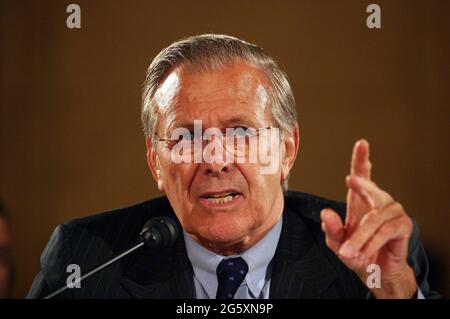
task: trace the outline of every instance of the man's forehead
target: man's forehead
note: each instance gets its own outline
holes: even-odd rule
[[[155,99],[160,111],[165,111],[169,108],[186,107],[192,107],[204,103],[211,104],[223,102],[240,103],[254,103],[261,102],[266,103],[268,100],[268,80],[264,72],[259,68],[244,62],[234,62],[236,63],[213,70],[199,70],[192,67],[181,66],[173,69],[161,84],[155,95]]]

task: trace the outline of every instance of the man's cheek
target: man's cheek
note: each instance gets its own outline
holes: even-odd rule
[[[183,193],[189,193],[189,187],[195,175],[196,170],[194,164],[174,164],[168,166],[166,171],[167,171],[169,182],[171,187],[177,189]]]

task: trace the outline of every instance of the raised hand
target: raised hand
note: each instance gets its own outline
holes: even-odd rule
[[[367,267],[371,264],[379,265],[381,272],[381,288],[372,288],[373,294],[378,298],[410,298],[415,294],[417,287],[414,272],[407,262],[408,244],[413,228],[413,223],[401,205],[393,199],[391,195],[378,187],[371,179],[371,163],[369,157],[369,145],[367,141],[361,140],[355,144],[352,155],[350,175],[346,176],[346,184],[348,188],[346,220],[344,225],[338,214],[330,209],[325,209],[321,212],[322,228],[325,233],[327,245],[340,259],[346,266],[355,272],[365,284],[369,274]]]

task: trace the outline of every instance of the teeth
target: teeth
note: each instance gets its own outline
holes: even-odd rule
[[[215,204],[220,204],[230,202],[233,198],[235,196],[229,195],[226,196],[217,198],[213,197],[209,198],[207,198],[207,200]]]
[[[206,196],[208,197],[217,198],[225,197],[234,194],[232,193],[223,193],[225,194],[210,195]]]

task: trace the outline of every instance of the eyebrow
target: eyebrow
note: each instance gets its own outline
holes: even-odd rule
[[[173,130],[177,128],[187,128],[189,130],[193,130],[194,128],[194,126],[193,121],[191,122],[182,122],[180,123],[174,122],[174,124],[170,126],[170,130]]]
[[[239,124],[245,124],[249,126],[260,126],[258,125],[254,125],[257,124],[257,121],[246,116],[242,117],[241,116],[237,116],[226,120],[222,122],[227,124],[227,126]]]
[[[244,116],[245,117],[237,116],[229,119],[223,120],[221,120],[222,128],[233,127],[231,126],[240,125],[245,125],[251,127],[257,128],[257,126],[261,126],[261,124],[257,124],[257,121],[248,117]],[[186,128],[190,130],[194,130],[194,120],[190,121],[186,121],[178,122],[175,120],[171,126],[171,130],[178,128]],[[203,129],[205,129],[204,126]]]

